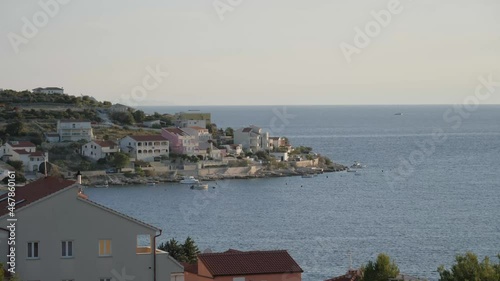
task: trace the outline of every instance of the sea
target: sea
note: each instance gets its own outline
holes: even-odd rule
[[[470,107],[446,105],[423,106],[260,106],[196,107],[162,106],[140,108],[148,113],[172,113],[193,110],[212,113],[212,121],[220,128],[256,125],[270,132],[271,136],[286,136],[294,146],[309,146],[316,152],[344,165],[352,165],[356,160],[366,166],[357,173],[326,173],[313,178],[292,177],[209,182],[210,189],[206,191],[191,190],[180,184],[159,184],[155,186],[129,186],[87,190],[90,199],[163,229],[160,242],[174,238],[182,242],[189,236],[193,238],[202,252],[218,252],[230,249],[247,250],[286,249],[302,268],[304,281],[318,281],[344,274],[350,267],[357,268],[376,258],[379,253],[386,253],[396,262],[402,273],[432,280],[438,280],[437,268],[441,265],[451,266],[456,255],[471,251],[481,258],[488,256],[495,260],[500,251],[500,105]]]

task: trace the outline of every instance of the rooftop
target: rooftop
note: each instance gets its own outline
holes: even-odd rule
[[[230,250],[223,253],[213,253],[201,254],[198,256],[199,260],[205,265],[212,276],[226,276],[245,275],[268,274],[295,273],[302,273],[303,271],[287,251],[283,250],[267,251],[255,251],[243,252],[235,250]]]
[[[15,206],[17,210],[46,197],[74,185],[77,182],[70,180],[65,180],[61,178],[55,177],[46,177],[21,187],[16,187],[16,197],[15,195],[16,202]],[[0,197],[0,216],[3,216],[9,213],[8,206],[7,194],[2,194]]]
[[[93,141],[100,146],[103,147],[109,147],[116,146],[118,145],[114,142],[109,140],[104,140],[100,141],[98,140]]]
[[[29,141],[11,141],[7,143],[13,148],[20,147],[36,147],[36,145]]]
[[[181,129],[179,128],[173,127],[169,127],[171,128],[164,128],[163,130],[170,132],[170,133],[182,136],[184,136],[189,135]]]
[[[160,135],[131,135],[129,137],[137,141],[167,141],[167,139]]]

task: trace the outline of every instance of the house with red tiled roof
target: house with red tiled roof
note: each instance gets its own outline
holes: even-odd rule
[[[362,276],[361,270],[359,269],[349,269],[345,275],[340,276],[331,278],[332,279],[324,280],[327,281],[357,281],[361,280]]]
[[[115,153],[120,151],[119,145],[113,141],[109,140],[95,140],[82,145],[81,151],[81,155],[89,158],[95,161],[112,155]]]
[[[169,144],[169,140],[161,135],[131,135],[120,139],[119,144],[121,151],[130,155],[131,159],[136,160],[140,160],[150,162],[156,161],[160,161],[162,156],[169,156],[170,151]]]
[[[234,250],[230,250],[222,253],[206,253],[198,255],[198,261],[196,265],[185,266],[185,281],[267,281],[300,281],[303,270],[289,254],[288,252],[283,250],[271,251],[251,251],[247,252]]]
[[[0,255],[0,261],[7,271],[13,265],[20,280],[119,280],[127,276],[126,280],[146,280],[144,281],[182,279],[184,268],[166,252],[156,249],[156,241],[163,231],[156,227],[91,201],[83,192],[80,185],[76,182],[55,177],[46,177],[21,187],[16,187],[15,197],[9,199],[6,194],[0,195],[0,253],[15,252],[15,263],[8,265],[7,254]],[[15,226],[15,245],[8,245],[7,241],[11,228]]]
[[[162,136],[169,140],[170,146],[170,151],[177,154],[183,154],[191,156],[191,155],[195,155],[195,151],[199,144],[196,140],[196,137],[187,132],[180,128],[174,127],[170,127],[168,128],[163,128],[161,132]]]
[[[40,151],[36,151],[36,145],[28,141],[11,141],[6,143],[0,147],[0,159],[4,161],[19,161],[23,162],[24,167],[25,171],[30,172],[35,172],[39,171],[40,165],[45,162],[46,158],[48,162],[48,154]]]

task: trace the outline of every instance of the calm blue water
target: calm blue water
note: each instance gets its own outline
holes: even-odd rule
[[[160,227],[164,230],[163,241],[172,237],[182,241],[190,234],[202,250],[224,251],[230,247],[245,250],[270,249],[287,249],[303,268],[305,281],[320,280],[343,274],[349,266],[348,252],[352,252],[353,266],[359,266],[376,257],[378,253],[385,252],[395,259],[403,273],[437,280],[436,268],[441,264],[450,265],[456,254],[471,250],[482,256],[495,257],[500,251],[500,106],[483,106],[463,118],[451,113],[444,120],[443,115],[452,106],[326,106],[304,107],[209,107],[195,108],[213,113],[213,121],[221,127],[241,127],[250,123],[267,128],[275,135],[288,136],[293,144],[311,146],[317,151],[344,165],[359,161],[368,166],[358,176],[353,173],[324,174],[315,178],[286,178],[222,181],[210,184],[218,187],[207,191],[193,191],[184,186],[172,184],[153,187],[136,186],[88,190],[91,199],[117,210]],[[161,108],[143,108],[149,112],[174,112],[191,109],[186,107],[165,107]],[[436,129],[446,132],[445,139],[434,137]],[[403,112],[404,116],[394,116],[395,112]]]

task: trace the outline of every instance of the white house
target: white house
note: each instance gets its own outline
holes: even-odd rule
[[[53,132],[46,132],[48,133],[44,133],[45,139],[47,142],[51,143],[55,143],[60,142],[60,137],[59,133]]]
[[[83,140],[90,141],[94,138],[93,131],[91,126],[91,122],[86,120],[58,120],[57,125],[57,132],[60,136],[60,142],[67,141],[78,141]]]
[[[39,171],[40,165],[47,160],[48,162],[48,153],[44,153],[40,151],[36,151],[36,145],[30,142],[26,141],[12,141],[7,143],[0,147],[0,158],[4,161],[22,161],[25,171],[30,172],[35,172]]]
[[[288,152],[270,152],[270,155],[275,157],[278,162],[284,162],[288,161],[289,157],[289,156]]]
[[[10,216],[10,212],[7,207],[10,201],[6,194],[0,195],[0,252],[5,254],[0,255],[0,262],[9,269],[7,252],[12,253],[11,247],[15,247],[15,271],[21,280],[100,280],[183,281],[183,267],[165,252],[157,249],[158,238],[163,232],[158,228],[91,201],[82,191],[80,185],[75,182],[54,177],[46,177],[21,187],[17,187],[15,201],[15,217]],[[15,223],[15,245],[8,245],[9,229]],[[18,222],[7,221],[8,218],[16,218]]]
[[[143,126],[151,128],[151,127],[156,126],[161,126],[161,120],[157,119],[159,120],[144,121],[142,124]]]
[[[244,149],[249,149],[255,152],[261,150],[265,150],[270,149],[269,134],[268,132],[264,132],[261,127],[253,126],[238,129],[234,131],[234,143],[242,145]]]
[[[241,144],[234,144],[230,145],[221,145],[226,149],[227,153],[227,154],[240,155],[242,151],[243,153],[243,148]]]
[[[110,112],[125,112],[129,111],[133,112],[136,110],[133,108],[122,104],[116,103],[118,104],[113,104],[109,109]]]
[[[82,156],[88,157],[94,160],[98,160],[104,158],[113,154],[120,151],[120,148],[118,144],[110,140],[104,141],[95,140],[82,145],[81,152]]]
[[[123,138],[119,141],[119,145],[122,152],[129,154],[132,159],[145,161],[149,162],[158,161],[161,156],[168,156],[170,152],[169,147],[169,140],[164,137],[160,135],[144,135],[140,136],[127,136]]]
[[[184,128],[187,127],[191,127],[196,126],[204,128],[209,124],[211,123],[211,114],[209,113],[204,113],[196,111],[191,111],[189,112],[180,112],[175,114],[174,117],[174,123],[176,127]]]
[[[49,87],[43,88],[39,87],[32,90],[33,93],[51,94],[64,94],[64,90],[63,88],[55,87]]]

